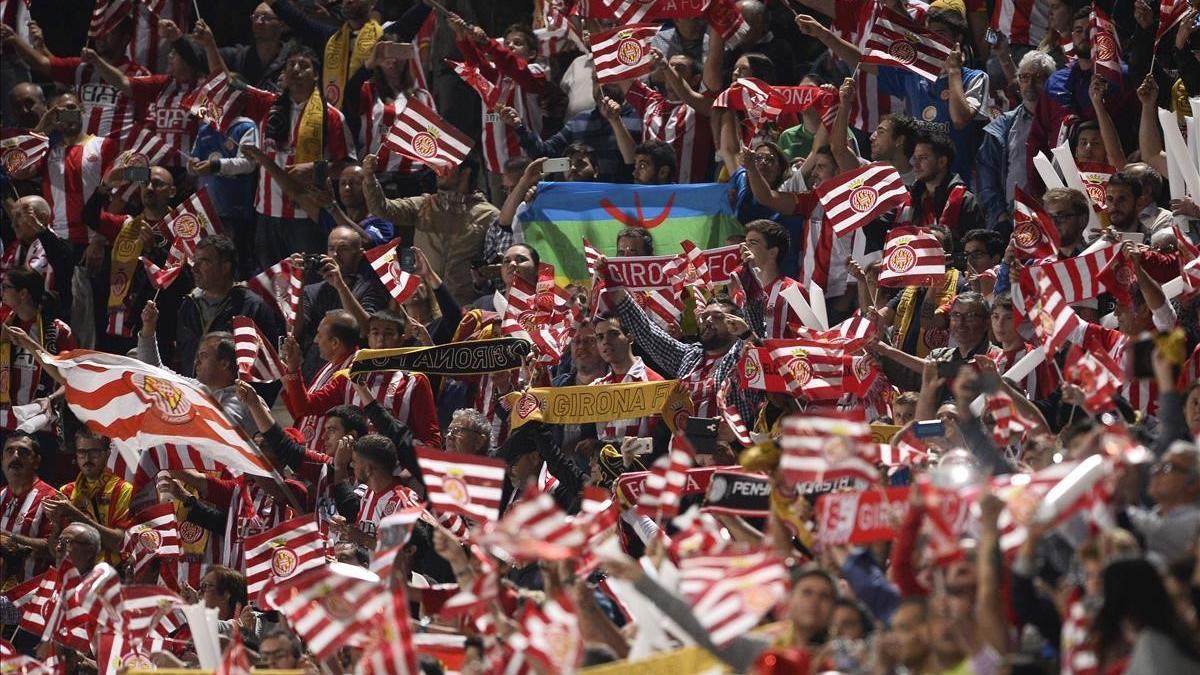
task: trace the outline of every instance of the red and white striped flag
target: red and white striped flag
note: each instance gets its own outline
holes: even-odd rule
[[[30,0],[0,0],[0,21],[13,29],[15,33],[28,42],[30,40],[29,25],[31,19],[29,11]]]
[[[373,632],[373,640],[360,657],[357,672],[361,675],[420,675],[423,671],[418,667],[417,652],[413,645],[409,603],[404,588],[405,584],[396,584],[389,596],[389,601],[384,608],[378,624]]]
[[[550,598],[540,605],[531,602],[526,604],[518,618],[519,633],[509,639],[516,638],[515,650],[519,651],[537,667],[537,672],[557,674],[576,672],[582,660],[584,649],[584,640],[574,606],[567,593],[561,593],[556,597]]]
[[[372,629],[388,600],[388,594],[376,575],[360,567],[334,562],[301,573],[267,590],[264,595],[264,603],[279,610],[287,619],[299,637],[304,640],[317,661],[324,661],[345,645],[361,647],[365,645]]]
[[[245,573],[248,596],[253,599],[270,583],[279,584],[308,570],[325,566],[325,543],[316,519],[308,514],[284,522],[262,533],[246,537],[244,543]]]
[[[401,269],[399,260],[400,238],[365,251],[365,255],[372,268],[398,305],[402,305],[420,288],[422,281],[420,277],[415,274],[409,273]]]
[[[139,0],[96,0],[92,13],[88,33],[88,39],[94,41],[99,37],[114,30],[119,22],[134,13],[134,3]]]
[[[482,552],[478,546],[472,545],[469,548],[472,555],[479,564],[479,571],[469,588],[462,588],[442,605],[440,614],[447,619],[462,615],[473,617],[487,613],[489,604],[499,596],[499,570],[490,557]]]
[[[783,433],[779,442],[782,453],[779,464],[779,469],[784,479],[792,483],[827,483],[845,480],[858,482],[862,488],[879,482],[879,473],[875,467],[879,452],[862,408],[839,412],[829,411],[791,415],[784,419]]]
[[[236,360],[240,379],[250,382],[275,382],[282,379],[286,369],[274,346],[269,343],[253,319],[247,316],[234,316],[231,322],[235,345]]]
[[[4,594],[21,612],[19,623],[21,629],[37,636],[49,637],[61,614],[60,605],[62,600],[64,570],[58,566],[50,568],[42,574],[12,587]],[[72,567],[69,572],[75,572]]]
[[[169,286],[176,280],[183,270],[183,262],[173,265],[167,265],[161,268],[157,265],[148,257],[142,255],[141,260],[145,269],[148,279],[153,287],[160,290]]]
[[[730,394],[734,386],[734,378],[727,377],[717,391],[716,402],[721,413],[722,419],[729,427],[740,444],[748,446],[752,443],[752,437],[748,426],[735,405],[730,402]]]
[[[945,60],[954,47],[938,35],[928,30],[908,17],[881,5],[864,36],[860,45],[862,52],[862,63],[892,66],[905,69],[932,81],[936,81],[942,72]]]
[[[458,62],[445,58],[445,63],[450,66],[457,75],[469,86],[478,93],[486,110],[492,110],[502,98],[502,89],[484,77],[476,65]]]
[[[445,452],[422,448],[417,451],[417,459],[420,466],[430,505],[438,510],[449,513],[457,513],[481,524],[498,520],[502,489],[507,473],[506,464],[501,460]]]
[[[1033,423],[1020,415],[1017,410],[1011,397],[1001,389],[987,396],[986,410],[992,415],[992,439],[998,447],[1005,448],[1015,441],[1020,441],[1025,432],[1033,428]]]
[[[712,107],[745,111],[749,119],[756,124],[776,119],[783,110],[787,103],[782,93],[772,86],[756,78],[740,78],[713,100]]]
[[[500,549],[512,557],[523,560],[535,560],[539,558],[550,560],[560,560],[576,555],[578,548],[586,542],[587,533],[576,525],[556,503],[551,493],[540,489],[535,484],[529,486],[521,499],[507,509],[501,519],[486,529],[481,541],[492,547]]]
[[[284,319],[290,333],[298,313],[303,285],[303,267],[292,264],[291,259],[286,257],[277,263],[248,281],[248,287],[257,293],[272,306],[277,308]]]
[[[855,231],[894,208],[902,208],[911,203],[911,195],[894,166],[884,162],[874,162],[822,182],[816,189],[827,220],[826,227],[832,226],[835,235],[840,237]]]
[[[47,136],[22,129],[5,128],[0,133],[0,165],[9,176],[37,165],[43,161],[49,149],[49,141]]]
[[[926,286],[936,281],[940,281],[945,275],[945,254],[941,244],[930,231],[917,227],[907,226],[893,228],[888,234],[883,253],[883,265],[879,275],[878,284],[885,287]]]
[[[1113,22],[1106,12],[1098,7],[1093,2],[1091,18],[1089,23],[1091,47],[1091,57],[1097,74],[1118,85],[1123,81],[1123,64],[1120,47]]]
[[[1112,460],[1101,455],[1094,455],[1082,461],[1053,464],[1032,474],[1010,474],[991,479],[991,488],[1006,504],[998,520],[1001,550],[1007,558],[1012,559],[1027,538],[1027,524],[1039,520],[1053,526],[1061,523],[1076,513],[1084,512],[1090,523],[1104,527],[1108,525],[1108,503],[1112,497],[1106,479],[1113,474],[1115,466]]]
[[[409,98],[404,108],[396,114],[394,122],[382,141],[385,145],[401,155],[422,163],[438,172],[443,173],[461,164],[473,148],[473,141],[467,136],[439,116],[436,112],[413,98]]]
[[[202,187],[189,198],[172,209],[164,219],[163,224],[171,233],[174,239],[167,258],[167,265],[185,262],[190,263],[194,255],[196,244],[201,238],[218,233],[221,229],[219,217],[206,188]]]
[[[251,675],[251,667],[246,649],[239,629],[231,630],[228,644],[221,661],[215,671],[215,675]]]
[[[1073,304],[1097,297],[1105,290],[1099,278],[1100,273],[1120,249],[1116,243],[1102,247],[1094,251],[1067,259],[1045,264],[1033,266],[1028,269],[1048,278],[1053,286],[1061,293],[1066,303]]]
[[[1014,193],[1014,207],[1013,214],[1014,228],[1012,236],[1013,248],[1020,259],[1035,259],[1058,256],[1060,241],[1058,232],[1052,220],[1039,203],[1018,185]]]
[[[170,443],[183,443],[236,471],[265,476],[276,475],[272,466],[229,419],[211,396],[187,379],[173,372],[125,356],[75,349],[62,355],[44,358],[63,376],[67,404],[76,417],[94,431],[125,447],[147,448]]]
[[[1047,355],[1055,355],[1067,341],[1072,332],[1081,326],[1081,319],[1065,301],[1060,293],[1046,276],[1030,271],[1035,277],[1038,293],[1028,317],[1038,338],[1044,344]]]
[[[678,515],[684,489],[687,482],[687,472],[694,464],[694,450],[684,435],[677,433],[672,437],[668,454],[655,462],[644,482],[636,507],[637,513],[651,518],[658,522],[672,518]]]
[[[1181,21],[1188,11],[1190,7],[1188,0],[1159,0],[1159,21],[1155,37],[1154,44],[1155,50],[1164,35],[1173,27]]]
[[[659,29],[658,25],[630,25],[616,28],[590,37],[589,44],[598,83],[605,83],[638,78],[648,74],[652,68],[650,56],[650,42]]]
[[[544,291],[531,285],[521,277],[514,277],[507,294],[507,305],[501,327],[501,335],[524,338],[532,343],[546,363],[558,364],[573,333],[578,317],[578,309],[571,306],[569,294],[551,281],[550,287]]]
[[[121,152],[112,162],[107,170],[118,170],[128,167],[151,167],[161,164],[171,151],[180,151],[164,137],[146,125],[139,125],[117,136],[109,136],[117,139],[120,143]]]
[[[116,612],[104,624],[122,634],[125,640],[134,644],[157,637],[166,637],[175,630],[184,625],[186,621],[179,607],[186,603],[177,594],[159,586],[141,585],[128,585],[121,588],[116,605]]]
[[[1049,27],[1049,3],[1045,0],[995,0],[990,27],[997,32],[1008,37],[1009,45],[1024,45],[1036,47],[1046,35]]]
[[[129,558],[136,576],[150,563],[156,560],[170,560],[179,558],[182,554],[181,541],[173,503],[163,503],[144,508],[135,518],[136,524],[126,530],[122,547],[122,554]]]
[[[682,514],[672,522],[680,529],[672,536],[668,549],[668,553],[677,565],[684,558],[695,556],[709,556],[718,555],[729,549],[733,543],[727,531],[713,515],[696,509],[691,509],[686,513]]]
[[[1124,369],[1101,346],[1092,344],[1072,345],[1063,372],[1064,381],[1077,386],[1083,390],[1086,400],[1085,406],[1091,413],[1098,413],[1111,409],[1114,405],[1112,398],[1124,385],[1123,377]]]
[[[376,546],[371,555],[370,570],[384,578],[388,578],[398,553],[410,538],[414,524],[426,513],[422,506],[413,506],[399,509],[381,519],[376,528]]]
[[[192,92],[183,99],[182,104],[191,114],[200,118],[202,122],[214,124],[221,133],[226,133],[230,125],[240,109],[240,105],[244,95],[243,88],[232,82],[227,72],[222,70],[210,75]]]
[[[679,562],[679,586],[682,596],[691,603],[694,614],[707,631],[715,645],[723,646],[757,626],[763,617],[787,595],[789,586],[788,571],[782,560],[769,551],[686,557]]]
[[[767,349],[770,356],[770,369],[782,377],[788,392],[795,396],[802,396],[809,401],[824,401],[837,400],[844,392],[845,361],[848,355],[845,344],[838,340],[797,338],[793,339],[769,339],[763,341],[763,347]]]
[[[879,457],[880,463],[888,467],[892,467],[921,464],[928,460],[929,448],[928,444],[914,435],[911,428],[895,440],[895,444],[880,444],[879,448],[880,452]]]
[[[775,370],[770,348],[747,345],[738,363],[738,385],[744,388],[775,393],[790,393],[788,382],[784,377]]]

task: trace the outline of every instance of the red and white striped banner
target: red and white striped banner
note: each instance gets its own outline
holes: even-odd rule
[[[344,645],[364,647],[379,615],[389,600],[389,595],[377,576],[362,568],[340,563],[331,563],[305,571],[267,590],[263,602],[280,610],[300,638],[304,640],[318,662],[330,657]]]
[[[707,631],[715,645],[723,646],[757,626],[765,614],[773,609],[787,594],[789,586],[788,570],[782,560],[769,551],[698,556],[681,559],[679,586],[681,595],[691,603],[694,614]]]
[[[244,92],[232,83],[227,72],[222,70],[210,75],[191,93],[184,97],[181,105],[204,122],[214,124],[222,134],[226,132],[239,111]]]
[[[242,639],[240,630],[233,630],[221,661],[215,671],[215,675],[251,675],[251,666],[246,648]]]
[[[1019,414],[1011,397],[1001,389],[988,395],[986,409],[992,418],[992,439],[998,447],[1004,448],[1016,441],[1020,441],[1025,432],[1033,428],[1033,423]]]
[[[1123,81],[1123,65],[1120,46],[1113,22],[1106,12],[1098,7],[1093,2],[1091,18],[1089,23],[1091,47],[1091,57],[1097,74],[1119,86]]]
[[[298,313],[303,285],[303,267],[292,264],[291,259],[286,257],[276,264],[247,281],[248,287],[257,293],[270,305],[277,308],[284,319],[290,333]]]
[[[744,111],[749,119],[756,124],[776,119],[788,104],[783,94],[774,87],[756,78],[740,78],[725,90],[719,93],[713,101],[712,107]]]
[[[444,60],[462,80],[479,94],[486,110],[493,110],[502,99],[503,89],[487,79],[475,65],[453,61],[449,59]]]
[[[249,316],[234,316],[231,322],[235,345],[236,360],[240,379],[250,382],[275,382],[282,379],[286,369],[274,346],[269,343],[255,322]]]
[[[173,503],[163,503],[148,507],[140,512],[135,518],[136,524],[126,530],[122,547],[122,554],[129,559],[132,564],[135,575],[140,574],[147,565],[156,560],[165,560],[176,559],[182,554],[181,541]]]
[[[1085,407],[1092,413],[1103,412],[1114,408],[1113,396],[1119,392],[1124,385],[1124,370],[1118,362],[1103,349],[1096,345],[1073,345],[1063,370],[1064,381],[1077,386],[1083,390],[1086,400]]]
[[[858,482],[861,489],[879,482],[879,473],[875,466],[879,453],[862,408],[848,411],[812,413],[790,415],[784,419],[783,432],[779,442],[782,452],[779,469],[783,477],[791,483],[815,483],[848,480]]]
[[[1064,260],[1030,267],[1027,269],[1035,274],[1047,277],[1051,283],[1062,295],[1066,304],[1073,304],[1097,297],[1105,290],[1099,279],[1100,273],[1116,254],[1120,247],[1116,244],[1110,244],[1088,253]]]
[[[1037,259],[1058,256],[1060,241],[1058,232],[1051,218],[1045,212],[1038,201],[1023,190],[1020,186],[1015,186],[1014,199],[1012,244],[1018,257],[1024,259]]]
[[[481,541],[492,547],[501,549],[509,555],[522,560],[535,560],[539,558],[550,560],[562,560],[576,555],[578,548],[586,542],[587,533],[579,528],[556,503],[551,493],[538,489],[531,484],[522,498],[508,508],[501,519],[485,531]]]
[[[280,524],[262,533],[246,537],[244,543],[245,576],[248,596],[252,599],[257,598],[259,593],[270,584],[278,585],[308,570],[323,567],[326,561],[324,556],[325,542],[316,519],[310,513]]]
[[[658,25],[633,25],[619,27],[590,37],[589,46],[592,55],[597,81],[602,84],[641,77],[649,73],[652,67],[650,56],[650,42],[659,29]]]
[[[397,113],[394,121],[382,142],[397,153],[426,165],[441,173],[458,166],[466,159],[474,144],[471,139],[439,116],[436,112],[410,96],[402,110]]]
[[[886,287],[927,286],[934,282],[939,282],[945,275],[945,253],[939,240],[928,230],[916,227],[908,226],[894,228],[889,232],[884,248],[882,265],[877,284]]]
[[[502,490],[507,473],[506,464],[501,460],[438,451],[422,448],[417,451],[417,459],[420,466],[430,505],[438,510],[449,513],[457,513],[481,524],[498,521]]]
[[[945,60],[954,47],[942,38],[905,16],[881,4],[879,9],[864,36],[860,45],[862,52],[862,63],[892,66],[908,70],[929,80],[936,81],[942,72]]]
[[[911,195],[896,169],[888,163],[874,162],[822,182],[816,189],[821,204],[824,209],[827,222],[825,226],[832,226],[836,236],[841,237],[857,230],[895,208],[902,208],[911,203]]]
[[[49,143],[48,136],[30,132],[26,130],[6,128],[0,131],[0,164],[7,174],[11,175],[37,165],[43,161],[49,149]]]

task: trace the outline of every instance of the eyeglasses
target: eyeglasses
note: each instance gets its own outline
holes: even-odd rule
[[[446,431],[446,436],[452,436],[466,434],[483,435],[481,431],[462,426],[456,427],[448,427]]]
[[[217,589],[217,584],[210,582],[202,582],[197,586],[196,590],[201,593],[211,590],[216,591]]]
[[[981,313],[970,313],[952,312],[948,315],[950,321],[958,321],[962,322],[970,320],[981,320],[985,318],[985,315]]]
[[[1056,213],[1046,213],[1056,223],[1064,221],[1071,218],[1077,217],[1081,215],[1074,212],[1060,212]]]
[[[278,19],[275,15],[263,13],[256,13],[251,15],[251,19],[252,23],[264,23],[274,21]]]

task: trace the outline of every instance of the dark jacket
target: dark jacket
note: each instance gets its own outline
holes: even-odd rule
[[[1007,239],[1011,231],[1011,224],[987,223],[977,197],[968,189],[963,196],[962,205],[957,221],[940,223],[950,229],[956,252],[960,250],[962,235],[968,231],[979,228],[994,229]],[[947,203],[950,191],[954,186],[966,184],[957,174],[951,173],[950,180],[939,187],[932,196],[932,205],[935,213],[939,218]],[[926,195],[926,186],[924,182],[918,181],[911,186],[914,224],[921,221],[925,210],[924,199]]]
[[[298,338],[304,355],[302,371],[306,381],[311,381],[325,363],[320,357],[314,342],[318,324],[328,311],[340,309],[344,309],[340,296],[333,286],[323,280],[306,286],[302,290],[301,305],[303,332]],[[346,279],[352,295],[356,298],[368,315],[376,311],[387,307],[391,296],[365,259],[361,263],[355,277]],[[364,333],[366,327],[361,327]]]
[[[199,343],[205,334],[216,331],[232,331],[231,323],[234,316],[247,316],[254,321],[270,344],[277,344],[280,333],[277,311],[267,305],[261,297],[244,286],[234,286],[221,303],[211,321],[204,326],[199,305],[198,294],[203,293],[197,289],[183,299],[179,312],[176,342],[176,362],[174,370],[184,376],[194,377],[194,360]]]

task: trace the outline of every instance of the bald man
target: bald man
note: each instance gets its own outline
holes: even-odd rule
[[[16,236],[13,241],[5,243],[3,256],[0,260],[0,269],[6,271],[15,267],[27,266],[39,272],[45,279],[46,289],[56,291],[65,304],[69,303],[70,294],[69,287],[73,264],[70,247],[46,226],[51,222],[52,212],[48,202],[40,196],[30,195],[6,203]]]
[[[43,91],[39,85],[31,82],[22,82],[15,85],[10,92],[10,104],[15,116],[16,126],[26,129],[31,129],[37,125],[46,111],[46,101]]]

